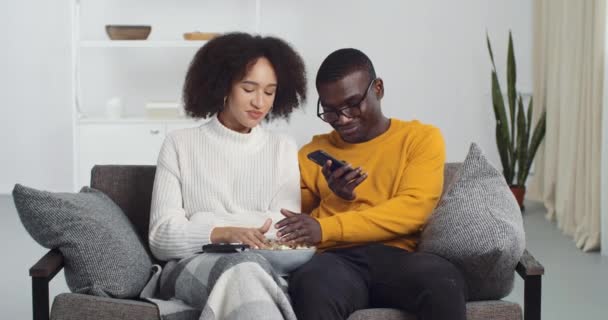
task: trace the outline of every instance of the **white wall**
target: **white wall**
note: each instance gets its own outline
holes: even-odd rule
[[[308,68],[310,83],[309,101],[305,112],[294,116],[289,126],[277,125],[295,136],[299,144],[307,142],[311,135],[328,131],[329,127],[316,118],[314,80],[316,70],[325,56],[335,49],[348,46],[360,48],[371,57],[379,75],[385,79],[386,95],[383,105],[386,115],[407,119],[416,118],[437,125],[442,129],[448,144],[448,161],[463,160],[470,141],[478,141],[497,165],[498,159],[494,144],[494,124],[490,101],[490,65],[485,44],[485,29],[491,34],[500,76],[504,79],[504,70],[508,28],[513,30],[517,56],[520,90],[531,91],[532,2],[528,0],[500,0],[354,1],[300,1],[262,0],[262,32],[276,34],[289,40],[303,55]],[[70,1],[20,0],[0,1],[0,38],[3,42],[0,52],[0,143],[0,193],[8,193],[17,182],[48,190],[72,190],[72,170],[71,53]],[[29,238],[14,213],[1,219],[3,252],[18,250],[19,255],[2,269],[2,309],[7,318],[21,319],[30,318],[30,290],[26,270],[44,250]],[[61,275],[52,285],[51,296],[67,290]]]
[[[386,94],[382,105],[386,115],[404,119],[417,119],[439,126],[446,138],[448,161],[463,161],[471,141],[477,141],[495,165],[500,165],[495,143],[494,129],[495,125],[490,96],[490,62],[485,40],[486,29],[492,40],[499,76],[505,79],[506,52],[509,28],[513,31],[518,71],[518,88],[525,92],[531,92],[532,22],[532,2],[528,0],[508,0],[496,1],[474,0],[446,1],[437,0],[425,1],[326,1],[322,0],[300,1],[263,0],[262,5],[261,31],[282,37],[290,41],[304,57],[307,64],[310,88],[306,114],[294,116],[289,126],[280,126],[295,136],[300,144],[307,142],[312,134],[325,132],[331,128],[315,117],[317,96],[314,86],[314,79],[321,62],[330,52],[343,47],[355,47],[365,52],[373,60],[378,75],[384,79]],[[504,91],[506,83],[502,80]]]
[[[494,137],[494,123],[490,99],[490,65],[485,42],[485,30],[492,37],[499,75],[504,79],[508,29],[513,30],[518,68],[518,82],[520,91],[529,92],[531,87],[531,0],[464,0],[453,2],[436,0],[424,1],[321,1],[317,0],[303,1],[262,0],[260,29],[263,33],[277,35],[289,40],[303,55],[308,68],[310,83],[309,102],[304,113],[296,114],[289,125],[277,124],[278,128],[294,135],[300,145],[308,141],[311,135],[327,131],[330,127],[316,119],[314,80],[316,70],[326,55],[340,47],[356,47],[367,53],[375,64],[378,74],[385,80],[386,92],[383,107],[387,115],[405,119],[419,119],[439,126],[446,137],[449,161],[462,161],[471,141],[477,141],[495,164],[499,164]],[[2,15],[0,32],[5,42],[0,61],[3,71],[0,75],[0,101],[4,102],[0,119],[0,134],[3,151],[0,161],[0,193],[10,192],[15,182],[52,190],[70,190],[72,179],[72,159],[70,51],[70,14],[69,1],[28,0],[4,2],[0,5]]]
[[[70,96],[70,18],[69,1],[20,0],[8,1],[0,1],[0,37],[2,44],[0,51],[0,150],[0,193],[8,193],[17,182],[41,188],[56,190],[70,190],[72,180],[72,118]],[[20,222],[9,197],[0,196],[0,250],[11,257],[2,262],[0,281],[0,308],[3,319],[31,319],[31,284],[27,271],[46,251],[27,234]],[[68,290],[62,272],[50,285],[50,297]]]
[[[10,192],[14,184],[18,182],[32,186],[54,190],[70,190],[72,180],[72,118],[70,96],[70,75],[71,41],[69,1],[20,0],[20,1],[0,1],[0,38],[3,42],[0,54],[0,143],[2,150],[0,154],[0,193]]]

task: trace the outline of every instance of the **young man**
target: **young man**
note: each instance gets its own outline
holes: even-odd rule
[[[466,289],[464,279],[456,267],[441,257],[415,251],[420,231],[436,204],[442,191],[445,150],[443,138],[437,128],[414,121],[407,122],[383,116],[380,102],[384,94],[383,80],[376,77],[372,63],[364,53],[355,49],[342,49],[334,52],[325,59],[317,73],[316,84],[319,95],[317,112],[320,119],[330,124],[335,130],[328,134],[316,136],[299,151],[303,214],[282,210],[286,218],[277,223],[278,236],[287,241],[293,241],[318,246],[322,251],[291,275],[289,290],[298,319],[345,319],[356,310],[373,307],[397,308],[417,314],[419,319],[465,319]],[[322,150],[339,159],[347,164],[331,172],[331,160],[322,168],[307,158],[308,154],[316,150]]]

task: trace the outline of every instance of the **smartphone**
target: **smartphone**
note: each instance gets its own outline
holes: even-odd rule
[[[203,245],[202,249],[203,253],[232,253],[239,252],[247,250],[251,246],[244,244],[219,243],[217,244],[209,244]]]
[[[338,160],[322,150],[317,150],[308,154],[307,157],[314,162],[323,167],[329,159],[330,160],[332,161],[330,168],[330,171],[334,172],[333,171],[345,165],[345,162]]]

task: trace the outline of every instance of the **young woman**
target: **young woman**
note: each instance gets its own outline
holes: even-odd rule
[[[243,287],[243,281],[259,281],[249,284],[260,298],[266,294],[275,303],[275,307],[263,307],[263,318],[293,318],[293,311],[285,309],[284,302],[289,299],[274,292],[258,292],[266,287],[260,283],[269,280],[278,281],[263,258],[251,253],[235,255],[199,254],[203,245],[211,243],[243,243],[255,248],[265,248],[265,238],[274,236],[274,224],[283,218],[280,209],[300,210],[300,180],[296,145],[293,139],[283,135],[270,132],[259,126],[262,121],[288,117],[306,99],[306,81],[305,70],[301,57],[285,42],[277,38],[254,36],[242,33],[232,33],[215,38],[202,47],[195,56],[187,73],[183,91],[185,110],[189,116],[211,119],[199,127],[171,132],[167,137],[159,155],[153,193],[149,231],[149,245],[156,259],[169,262],[162,271],[161,292],[169,286],[176,297],[201,310],[203,316],[210,311],[218,318],[228,316],[226,312],[234,312],[234,306],[225,307],[231,280]],[[193,261],[208,268],[198,267],[196,276],[208,292],[194,295],[184,292],[193,288],[179,288],[179,275],[173,274],[179,265],[192,269]],[[228,279],[217,272],[221,257],[233,260],[222,264],[233,266],[242,262],[255,262],[246,264],[257,270],[247,270],[260,276],[240,278],[237,272]],[[247,310],[242,316],[255,317],[255,312]],[[215,289],[221,281],[223,289]],[[267,273],[269,278],[260,280]]]

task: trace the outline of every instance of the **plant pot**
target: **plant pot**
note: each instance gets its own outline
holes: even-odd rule
[[[523,203],[525,195],[526,188],[523,186],[511,185],[510,188],[517,201],[518,204],[522,212],[524,210],[524,206]]]

